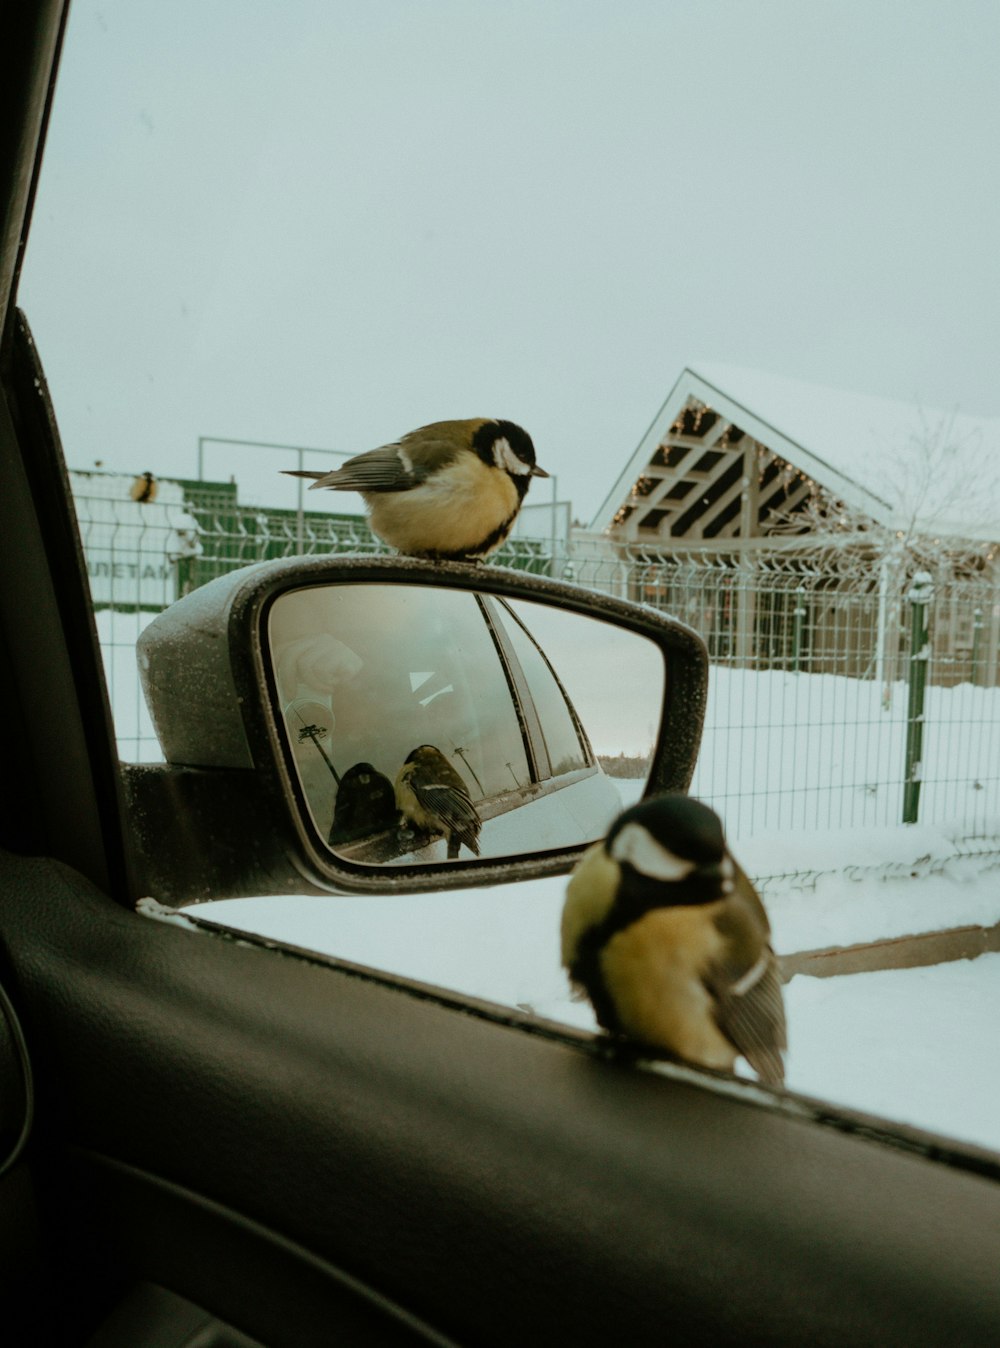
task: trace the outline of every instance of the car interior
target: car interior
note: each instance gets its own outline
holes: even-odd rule
[[[259,632],[270,596],[315,582],[325,564],[287,562],[229,586],[201,673],[220,735],[201,760],[181,749],[157,770],[120,768],[56,417],[17,287],[66,18],[65,0],[27,0],[0,10],[0,535],[0,1165],[0,1334],[6,1344],[103,1348],[317,1348],[337,1344],[788,1344],[993,1345],[1000,1325],[1000,1164],[994,1155],[744,1080],[668,1062],[635,1061],[597,1037],[376,971],[197,922],[196,899],[297,891],[334,903],[336,890],[374,886],[377,871],[325,846],[294,774],[274,673],[261,662]],[[686,786],[697,750],[705,657],[684,626],[557,584],[452,563],[436,582],[505,602],[553,603],[649,637],[664,654],[668,704],[649,789]],[[567,872],[579,847],[393,866],[399,893]],[[164,734],[208,736],[205,719],[182,724],[183,708],[164,712]],[[401,584],[427,578],[383,559],[380,574]]]

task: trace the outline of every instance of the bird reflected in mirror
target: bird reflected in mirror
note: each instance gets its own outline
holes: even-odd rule
[[[146,471],[135,478],[130,489],[130,496],[132,500],[140,504],[151,503],[156,497],[158,490],[158,484],[153,472]]]
[[[370,837],[394,826],[397,818],[395,793],[393,783],[369,762],[358,762],[348,769],[340,780],[335,801],[333,822],[328,841],[330,845],[347,843]]]
[[[463,779],[435,746],[424,744],[410,752],[396,779],[395,788],[396,804],[405,821],[414,827],[434,833],[443,833],[447,839],[447,858],[457,860],[462,843],[476,856],[480,855],[479,838],[482,822]]]
[[[408,433],[395,442],[352,457],[335,471],[284,470],[288,475],[313,479],[310,490],[358,491],[366,503],[371,530],[388,545],[407,555],[447,560],[480,560],[499,547],[509,536],[532,478],[550,475],[536,464],[534,444],[526,431],[511,421],[478,418],[434,423]]]
[[[641,802],[619,816],[605,839],[587,850],[570,879],[561,921],[562,961],[578,994],[589,998],[599,1024],[614,1036],[663,1051],[690,1063],[730,1073],[741,1054],[765,1084],[783,1083],[786,1028],[779,967],[770,943],[770,927],[764,907],[751,882],[729,854],[719,816],[701,801],[672,793]]]

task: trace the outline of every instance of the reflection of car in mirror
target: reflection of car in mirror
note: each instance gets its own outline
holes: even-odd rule
[[[474,855],[502,855],[511,851],[511,812],[517,811],[517,839],[521,850],[573,845],[599,835],[622,804],[621,795],[599,765],[585,727],[550,657],[526,625],[532,605],[523,605],[519,616],[506,601],[489,595],[451,589],[363,583],[295,589],[277,597],[268,612],[267,639],[291,760],[317,831],[341,856],[366,864],[456,859],[462,847]],[[662,659],[658,676],[647,679],[646,698],[657,710],[662,700]],[[395,783],[395,811],[390,819],[386,783]]]

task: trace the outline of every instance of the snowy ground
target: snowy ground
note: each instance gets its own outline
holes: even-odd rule
[[[904,683],[892,684],[889,707],[883,707],[883,690],[877,682],[823,674],[744,670],[712,665],[705,728],[692,790],[719,809],[733,838],[757,837],[768,830],[868,829],[895,825],[902,820],[906,756],[908,689]],[[1000,812],[1000,689],[964,685],[928,688],[923,716],[919,814],[921,822],[961,821],[977,831]]]
[[[923,968],[821,979],[798,976],[785,989],[793,1048],[789,1085],[798,1091],[1000,1151],[1000,1086],[996,1071],[1000,1041],[997,1010],[1000,1005],[1000,954],[985,954],[976,959]]]

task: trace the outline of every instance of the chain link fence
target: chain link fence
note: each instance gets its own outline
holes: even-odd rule
[[[721,812],[733,837],[780,831],[880,827],[907,822],[959,824],[969,838],[1000,834],[1000,589],[987,573],[956,578],[944,565],[926,593],[921,627],[915,627],[910,575],[875,558],[788,547],[713,551],[689,548],[668,554],[615,546],[608,538],[545,528],[546,537],[515,536],[492,561],[625,597],[676,615],[704,636],[711,660],[709,704],[704,739],[693,789]],[[122,757],[139,762],[160,756],[138,687],[134,640],[151,615],[216,576],[252,562],[294,555],[386,551],[359,516],[240,506],[233,484],[161,481],[154,499],[137,503],[114,475],[75,473],[72,477]]]

